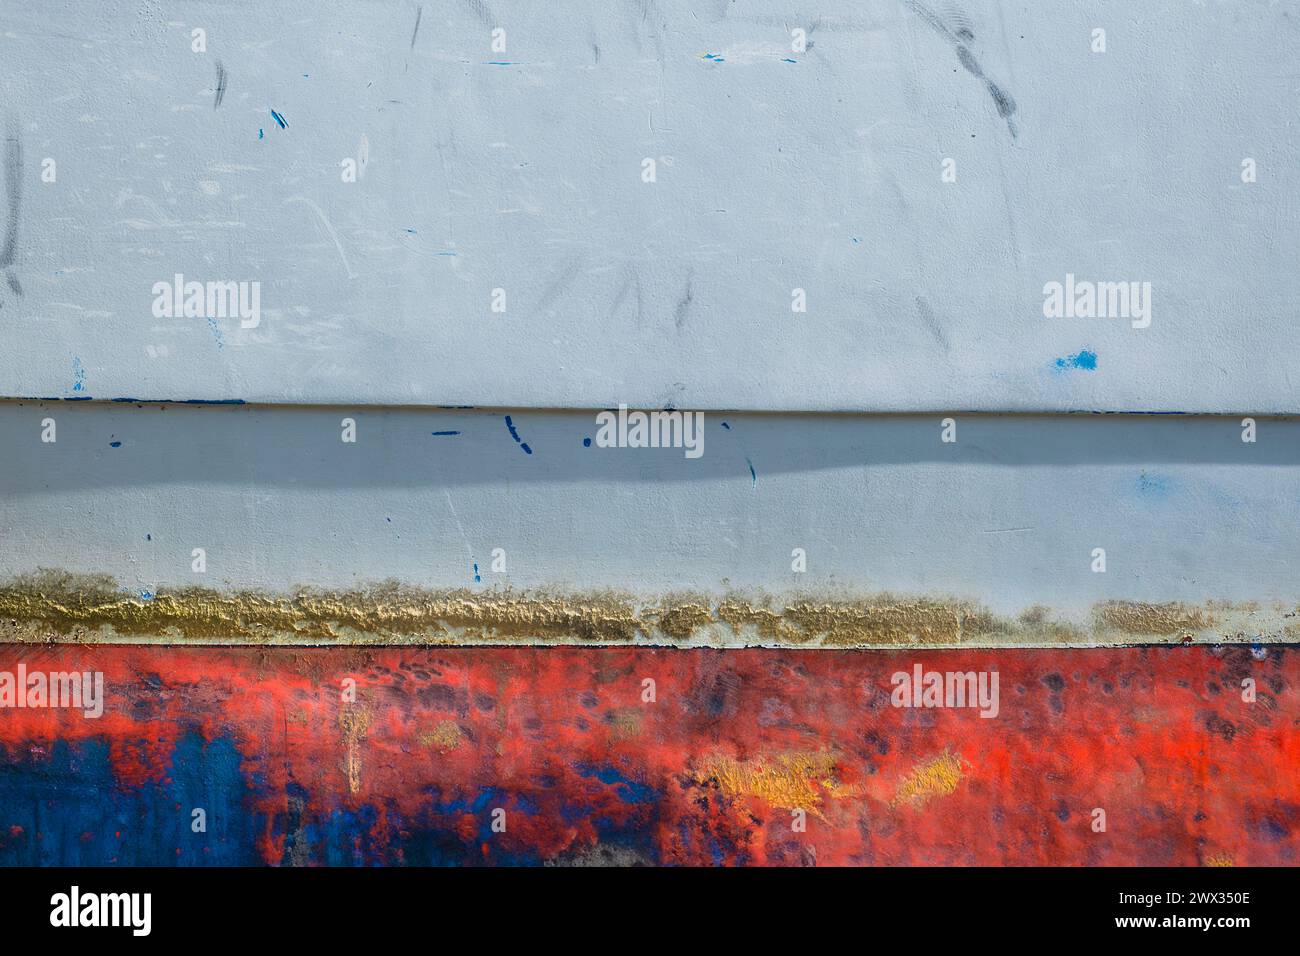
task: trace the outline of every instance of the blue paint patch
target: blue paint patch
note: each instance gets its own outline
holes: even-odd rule
[[[725,62],[725,58],[720,55],[711,53],[700,54],[700,58],[707,61],[717,63],[721,63]]]
[[[461,431],[450,430],[445,431],[435,431],[430,434],[433,436],[438,437],[457,436],[461,434]]]
[[[256,851],[258,836],[272,829],[272,822],[262,815],[248,812],[249,788],[234,741],[222,737],[210,741],[193,732],[178,738],[166,777],[138,785],[122,781],[112,765],[107,738],[93,738],[77,743],[54,739],[47,753],[12,743],[0,744],[0,814],[10,831],[0,845],[0,866],[258,866],[262,862]],[[189,808],[205,808],[207,833],[193,833]],[[57,832],[81,837],[51,840],[51,820],[59,821]]]
[[[1057,358],[1052,365],[1057,371],[1076,370],[1095,371],[1097,367],[1097,354],[1091,350],[1085,349],[1076,354],[1062,358]]]
[[[287,128],[287,123],[281,114],[274,110],[270,110],[270,114],[275,120],[281,129]]]
[[[581,763],[574,766],[575,770],[585,778],[594,778],[605,784],[615,786],[619,799],[628,804],[646,804],[656,802],[659,792],[652,786],[629,778],[617,768],[608,764],[594,766],[590,764]]]
[[[478,566],[476,562],[473,565],[473,569],[474,579],[476,583],[481,583],[481,578]]]
[[[123,445],[121,441],[110,441],[110,447],[115,448],[119,448]]]
[[[532,455],[532,450],[528,444],[522,441],[512,421],[511,416],[507,415],[503,417],[511,436],[527,455]]]
[[[584,437],[583,442],[584,447],[590,447],[592,443],[591,437]]]
[[[141,601],[150,601],[155,598],[155,594],[147,590],[140,590],[137,595]]]
[[[73,364],[74,382],[72,386],[73,392],[80,392],[84,391],[84,385],[86,376],[84,368],[79,358],[74,357]]]
[[[258,137],[261,141],[264,137],[264,130],[263,128],[259,128],[259,135]]]
[[[725,421],[721,423],[721,427],[727,430],[731,430],[731,426]]]
[[[1137,491],[1143,495],[1157,497],[1165,497],[1172,491],[1172,481],[1166,476],[1143,471],[1139,476],[1137,483]]]

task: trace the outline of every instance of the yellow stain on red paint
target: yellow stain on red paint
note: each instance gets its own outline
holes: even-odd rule
[[[896,807],[905,804],[920,808],[934,798],[950,795],[955,791],[963,776],[962,759],[946,751],[936,757],[920,763],[898,785],[891,807]]]
[[[445,753],[458,748],[462,740],[462,734],[459,726],[455,721],[443,720],[433,730],[421,733],[418,738],[422,745],[428,747],[436,747],[440,753]]]
[[[1231,867],[1235,866],[1234,860],[1229,854],[1221,853],[1205,858],[1204,865],[1208,867]]]
[[[361,786],[361,768],[360,743],[365,737],[369,722],[369,713],[356,707],[347,707],[339,713],[338,723],[343,732],[344,744],[344,767],[348,780],[350,793],[357,793]]]
[[[836,776],[836,756],[829,751],[784,753],[742,761],[720,755],[704,758],[691,773],[697,783],[715,782],[723,794],[733,797],[757,797],[776,807],[793,810],[801,809],[821,819],[825,819],[819,808],[823,791],[836,799],[851,795],[854,790],[841,784]]]

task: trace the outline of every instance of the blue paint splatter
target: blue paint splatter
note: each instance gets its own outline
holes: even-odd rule
[[[512,437],[520,446],[526,454],[531,455],[533,451],[528,444],[522,441],[512,421],[511,416],[507,415],[503,417]]]
[[[1091,350],[1085,349],[1076,354],[1062,358],[1058,358],[1054,361],[1053,365],[1056,370],[1076,370],[1095,371],[1097,367],[1097,354]]]
[[[756,487],[757,478],[755,469],[751,460],[746,456],[746,461],[749,467],[750,475],[751,473],[752,486]]]
[[[700,54],[700,58],[704,60],[716,63],[721,63],[725,62],[725,58],[720,55],[711,53]]]
[[[481,583],[481,577],[479,571],[476,561],[473,566],[474,579],[476,583]]]
[[[146,538],[147,542],[152,540],[151,534],[146,533]]]
[[[797,63],[797,60],[789,58],[783,58],[782,62],[790,63],[793,64]]]
[[[487,61],[486,65],[504,66],[513,65],[519,65],[513,61]]]
[[[583,442],[584,447],[590,447],[592,442],[591,437],[584,437]]]
[[[461,435],[461,431],[450,430],[445,431],[435,431],[430,434],[436,437],[455,436]]]
[[[121,441],[110,441],[110,447],[115,448],[119,448],[123,445]]]
[[[727,430],[731,430],[731,426],[725,421],[721,423],[721,427],[722,427]]]
[[[224,349],[224,341],[223,336],[216,322],[215,318],[209,316],[207,320],[219,351]]]
[[[287,127],[287,123],[281,114],[274,110],[270,110],[270,113],[282,130]]]
[[[84,384],[86,376],[84,368],[79,358],[74,357],[73,363],[74,381],[72,388],[73,392],[80,392],[84,391]]]
[[[262,140],[264,137],[264,130],[263,128],[259,128],[259,140]]]
[[[155,596],[153,592],[141,589],[138,594],[140,601],[149,601],[153,600]]]

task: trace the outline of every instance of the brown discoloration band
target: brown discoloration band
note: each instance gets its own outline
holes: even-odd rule
[[[480,645],[563,644],[705,646],[775,646],[845,648],[936,648],[1018,646],[1088,646],[1135,643],[1296,641],[1295,608],[1213,604],[1200,607],[1111,601],[1094,607],[1091,625],[1070,623],[1037,606],[1014,618],[998,617],[972,601],[882,594],[861,598],[754,598],[739,596],[668,596],[654,602],[610,592],[589,594],[423,589],[392,583],[339,591],[303,588],[289,594],[190,588],[164,591],[145,599],[122,589],[110,578],[44,572],[0,585],[0,642],[258,644],[413,644]]]

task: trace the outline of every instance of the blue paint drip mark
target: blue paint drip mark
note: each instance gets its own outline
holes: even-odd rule
[[[461,435],[460,431],[449,430],[447,431],[436,431],[430,434],[436,437],[455,436]]]
[[[476,583],[481,583],[481,578],[478,566],[476,562],[473,565],[474,579]]]
[[[583,442],[584,447],[590,447],[592,442],[591,437],[584,437]]]
[[[504,419],[512,438],[518,443],[524,452],[530,456],[533,452],[529,445],[522,441],[512,421],[511,415],[505,415]]]
[[[119,448],[123,445],[121,441],[114,441],[110,443],[110,447],[115,448]]]
[[[1091,350],[1085,349],[1076,354],[1062,358],[1057,358],[1054,362],[1054,368],[1058,370],[1076,370],[1095,371],[1097,367],[1097,354]]]
[[[270,113],[282,130],[287,127],[287,123],[281,114],[274,110],[270,110]]]
[[[757,478],[755,469],[751,460],[747,456],[746,460],[751,475],[752,485],[756,487]]]

